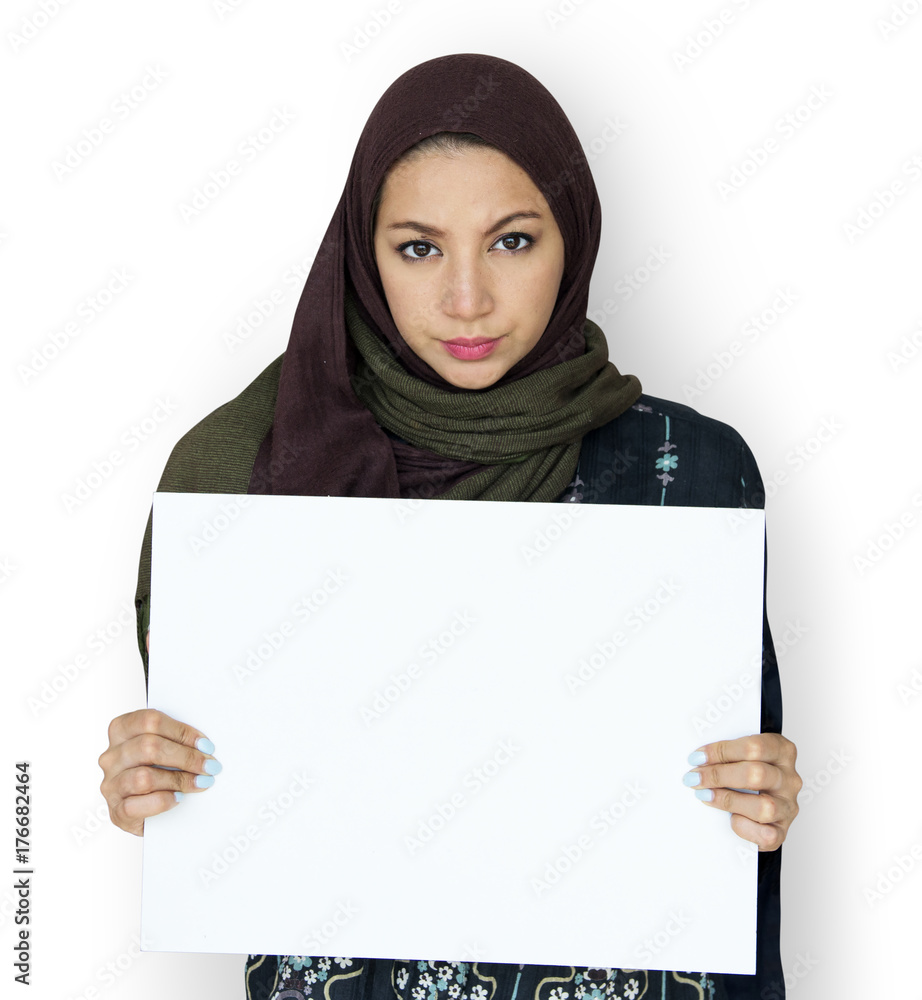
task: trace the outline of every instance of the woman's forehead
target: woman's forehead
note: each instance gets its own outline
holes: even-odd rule
[[[480,218],[484,225],[498,221],[502,216],[528,212],[540,215],[551,212],[547,200],[527,172],[502,152],[494,149],[473,147],[457,154],[426,153],[401,162],[388,174],[382,189],[378,216],[392,226],[397,217],[416,218],[413,211],[422,211],[428,214],[427,222],[438,225],[435,217],[461,217],[474,220]]]

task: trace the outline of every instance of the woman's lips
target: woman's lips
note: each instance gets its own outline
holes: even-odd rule
[[[465,360],[475,360],[487,356],[499,341],[500,338],[490,338],[479,337],[475,338],[457,338],[453,340],[442,342],[446,350],[455,358]]]

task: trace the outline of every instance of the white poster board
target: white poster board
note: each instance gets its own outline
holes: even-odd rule
[[[141,936],[151,950],[421,958],[753,973],[755,959],[757,848],[732,834],[727,813],[702,804],[682,782],[690,752],[707,743],[759,731],[764,523],[762,511],[605,505],[157,494],[154,501],[149,704],[207,733],[224,768],[213,786],[145,824]]]

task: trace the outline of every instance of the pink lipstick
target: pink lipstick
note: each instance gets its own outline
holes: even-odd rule
[[[453,340],[442,342],[448,352],[455,358],[465,360],[475,360],[487,356],[494,348],[500,338],[489,338],[480,337],[476,338],[457,338]]]

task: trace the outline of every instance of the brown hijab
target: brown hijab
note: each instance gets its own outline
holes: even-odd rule
[[[586,158],[569,120],[551,94],[529,72],[506,60],[481,54],[455,54],[429,60],[405,72],[384,92],[368,119],[357,144],[344,189],[313,264],[298,305],[282,366],[273,426],[258,452],[250,485],[251,492],[343,496],[454,496],[511,499],[556,499],[575,470],[582,435],[617,416],[635,401],[642,388],[634,376],[622,376],[608,360],[604,336],[586,317],[589,285],[600,241],[601,208]],[[557,300],[547,327],[535,347],[491,387],[463,391],[449,384],[407,347],[391,317],[376,266],[373,244],[373,201],[391,165],[416,142],[441,131],[475,133],[519,163],[546,197],[564,240],[565,265]]]

